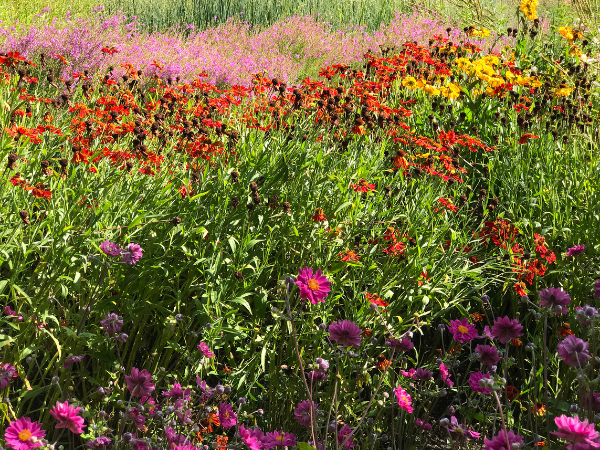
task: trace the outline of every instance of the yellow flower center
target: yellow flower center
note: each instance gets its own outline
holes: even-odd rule
[[[467,334],[468,332],[468,328],[466,326],[462,325],[461,325],[459,326],[458,327],[458,331],[462,334]]]
[[[276,436],[276,441],[281,442],[283,442],[284,438],[284,435],[279,435],[281,436]]]
[[[31,438],[32,433],[28,430],[23,430],[19,433],[18,437],[21,441],[26,442]]]
[[[311,291],[315,291],[319,290],[319,285],[318,281],[314,279],[310,279],[307,284],[308,284],[309,289],[313,290]]]

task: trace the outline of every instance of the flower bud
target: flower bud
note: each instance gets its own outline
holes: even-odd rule
[[[444,427],[448,427],[450,423],[450,420],[448,418],[444,418],[440,420],[440,426]]]

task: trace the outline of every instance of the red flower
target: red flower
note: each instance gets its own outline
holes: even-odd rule
[[[539,139],[539,137],[530,133],[526,133],[522,135],[519,140],[519,144],[525,144],[530,139]]]
[[[381,307],[387,307],[389,304],[383,300],[376,294],[371,294],[367,292],[366,291],[365,295],[367,299],[370,303],[373,303]]]
[[[342,252],[337,256],[340,256],[342,261],[346,262],[351,261],[359,261],[360,257],[360,256],[353,251],[349,250],[347,250]]]
[[[325,221],[327,220],[327,216],[324,214],[324,210],[321,208],[316,208],[315,213],[312,217],[315,222],[320,222]]]
[[[355,193],[356,192],[368,192],[374,190],[376,185],[374,184],[369,184],[367,180],[363,179],[360,179],[358,183],[359,184],[351,184],[351,187],[354,188]]]

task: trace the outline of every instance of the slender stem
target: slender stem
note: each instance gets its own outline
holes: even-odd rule
[[[545,311],[544,316],[543,346],[543,368],[544,390],[544,402],[546,409],[548,406],[549,399],[548,388],[548,377],[547,368],[548,364],[547,357],[547,329],[548,315]],[[549,446],[550,440],[550,415],[546,412],[546,442]]]
[[[508,433],[507,431],[503,413],[502,410],[502,406],[499,398],[495,389],[492,389],[492,393],[493,393],[496,400],[501,419],[503,431],[504,431],[505,441],[507,449],[508,450],[512,450],[509,442]]]

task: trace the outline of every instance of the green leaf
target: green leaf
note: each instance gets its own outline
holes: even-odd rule
[[[297,446],[298,450],[316,450],[316,448],[304,442],[301,442],[297,444]]]

